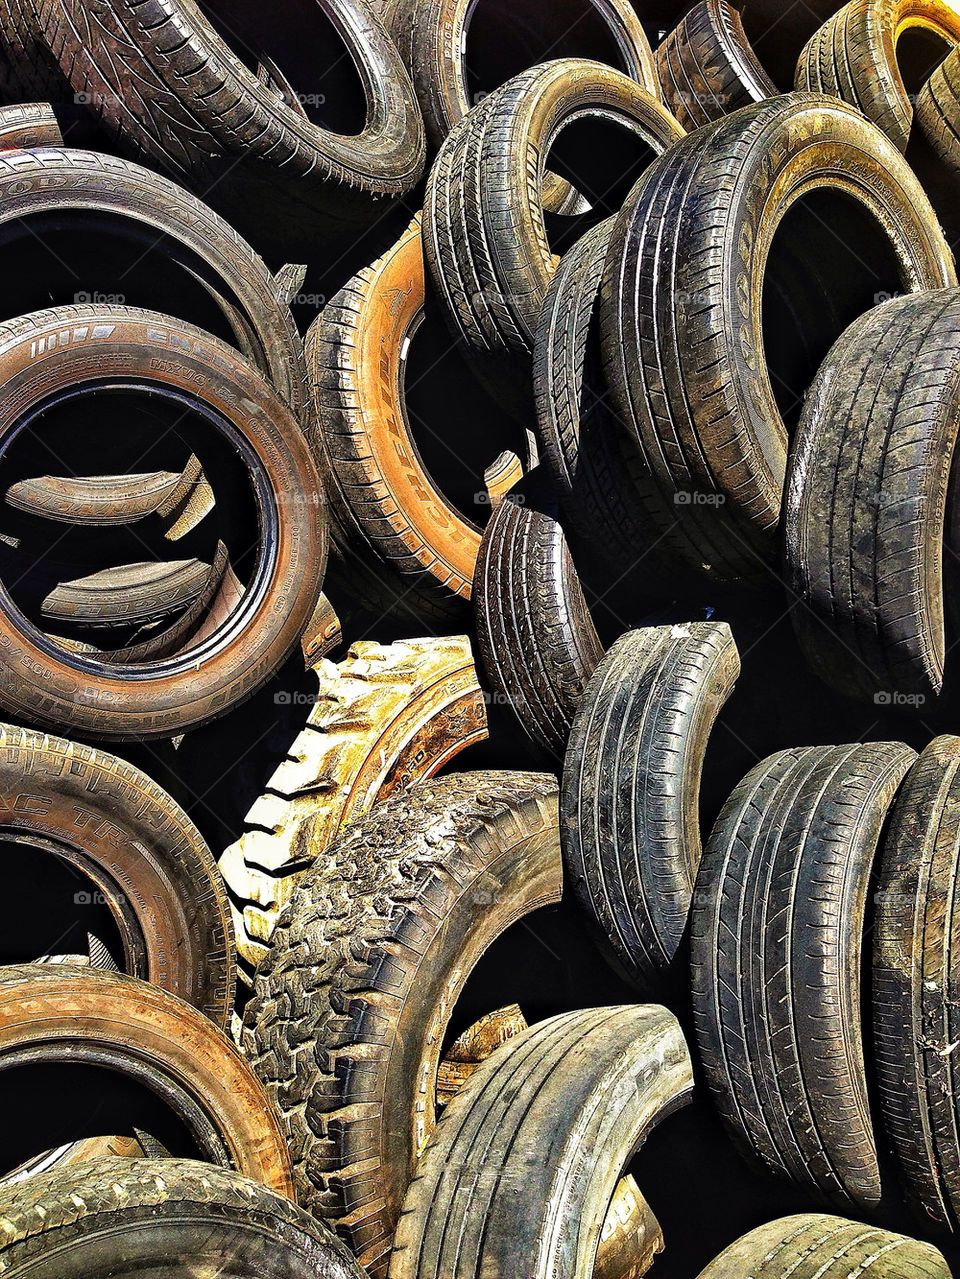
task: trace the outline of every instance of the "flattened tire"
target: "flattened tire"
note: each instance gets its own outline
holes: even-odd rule
[[[950,1279],[950,1271],[942,1255],[932,1246],[892,1232],[835,1217],[817,1214],[806,1214],[784,1218],[755,1229],[734,1243],[700,1273],[699,1279],[742,1279],[747,1274],[756,1279],[850,1279],[855,1276],[865,1279]]]
[[[0,967],[0,1073],[22,1064],[86,1063],[102,1066],[155,1092],[183,1120],[207,1162],[231,1168],[293,1199],[289,1156],[276,1118],[264,1092],[235,1045],[202,1014],[170,993],[137,979],[99,969],[44,964]],[[53,1167],[70,1161],[70,1147],[43,1162]],[[90,1158],[93,1142],[84,1141],[84,1158]]]
[[[701,0],[658,47],[656,54],[659,79],[665,103],[680,123],[688,132],[743,107],[777,95],[779,90],[764,70],[749,44],[739,10],[725,0]]]
[[[700,546],[694,565],[734,579],[758,575],[758,560],[774,564],[791,420],[832,341],[874,302],[878,291],[912,291],[956,286],[952,255],[919,182],[891,143],[854,109],[831,99],[794,93],[747,107],[690,135],[652,166],[615,223],[601,295],[601,326],[608,386],[619,414],[639,440],[646,465],[656,478],[667,508],[674,507],[687,536],[665,536],[663,545],[688,558],[691,538]],[[777,371],[780,400],[772,387],[770,332],[760,318],[772,292],[785,313],[776,327],[791,337],[777,349],[791,380]],[[856,261],[833,262],[844,217],[859,238]],[[771,245],[789,210],[794,233],[771,258]],[[854,166],[861,175],[854,192],[838,174]],[[815,200],[829,200],[834,222],[825,224]],[[791,204],[800,181],[813,205]]]
[[[879,861],[873,959],[873,1018],[880,1111],[907,1190],[921,1217],[956,1229],[960,1218],[960,1142],[957,1127],[960,1081],[954,1046],[960,1038],[960,961],[954,947],[958,934],[956,889],[960,864],[960,738],[945,736],[932,741],[909,772],[895,804]]]
[[[608,960],[627,980],[642,987],[653,987],[676,957],[687,928],[695,878],[701,855],[698,802],[701,774],[709,733],[740,672],[739,655],[728,625],[720,623],[693,623],[627,632],[610,648],[586,689],[572,729],[564,763],[561,800],[563,850],[570,883]]]
[[[244,1018],[244,1049],[282,1117],[290,1145],[300,1204],[334,1225],[371,1275],[384,1276],[394,1228],[418,1157],[434,1125],[437,1070],[445,1028],[464,983],[482,953],[513,921],[560,898],[562,877],[554,779],[536,774],[481,773],[448,776],[383,803],[348,828],[317,867],[304,878],[280,918],[269,954],[261,964]]]
[[[0,1263],[5,1279],[62,1279],[65,1266],[72,1279],[99,1279],[184,1266],[183,1273],[228,1273],[234,1279],[263,1279],[272,1275],[286,1279],[361,1279],[362,1274],[343,1245],[290,1200],[235,1172],[188,1160],[101,1158],[64,1170],[40,1174],[0,1195]]]
[[[485,532],[478,559],[475,592],[477,642],[484,670],[496,692],[513,711],[527,735],[549,753],[562,759],[579,701],[604,653],[560,525],[548,509],[507,499],[495,513]]]
[[[664,1008],[650,1005],[573,1012],[549,1019],[516,1038],[480,1066],[446,1112],[422,1158],[403,1205],[390,1266],[390,1279],[480,1279],[481,1275],[516,1273],[516,1258],[525,1258],[523,1274],[531,1279],[578,1279],[593,1272],[601,1230],[618,1178],[651,1129],[690,1099],[692,1072],[687,1048],[677,1020]]]
[[[913,122],[913,100],[937,65],[960,40],[960,13],[942,0],[850,0],[818,30],[802,51],[797,66],[795,85],[800,90],[828,94],[850,103],[883,130],[900,151],[906,151]],[[898,43],[906,31],[923,31],[932,45],[929,64],[918,75],[916,83],[906,84],[898,57]]]
[[[755,767],[733,792],[719,816],[704,853],[694,897],[691,931],[694,1025],[707,1082],[730,1135],[744,1154],[775,1172],[837,1201],[873,1207],[881,1200],[880,1172],[867,1092],[860,1001],[864,914],[874,855],[887,811],[916,753],[900,743],[873,743],[865,745],[796,748],[773,755]]]
[[[26,847],[56,855],[85,874],[108,900],[124,942],[127,971],[183,998],[224,1029],[234,1004],[235,954],[228,899],[211,853],[196,827],[171,797],[137,769],[115,757],[66,740],[0,724],[0,835]]]
[[[46,311],[0,326],[0,377],[5,411],[0,414],[0,441],[61,392],[100,394],[110,380],[148,388],[153,397],[171,396],[220,423],[247,464],[261,522],[261,554],[249,588],[224,625],[176,657],[141,665],[112,666],[54,644],[6,600],[0,611],[0,664],[4,672],[2,700],[14,718],[110,740],[174,735],[208,721],[245,699],[266,681],[296,645],[316,606],[326,558],[326,534],[317,476],[305,438],[292,415],[261,376],[227,346],[199,330],[164,316],[122,307],[83,306]]]
[[[784,551],[787,586],[800,603],[790,611],[799,643],[815,672],[838,692],[883,704],[905,697],[921,703],[941,692],[947,653],[945,600],[960,584],[953,556],[942,547],[957,520],[948,502],[951,466],[960,420],[960,296],[952,289],[893,299],[856,321],[831,350],[807,398],[791,461],[784,512]]]

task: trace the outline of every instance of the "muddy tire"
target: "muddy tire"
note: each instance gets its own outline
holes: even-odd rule
[[[873,743],[867,745],[795,748],[765,759],[737,786],[721,812],[704,853],[694,897],[691,938],[695,1030],[707,1081],[728,1131],[742,1152],[774,1171],[839,1202],[875,1206],[881,1197],[880,1174],[868,1098],[860,1015],[860,965],[867,894],[875,851],[887,811],[916,753],[900,743]]]
[[[944,736],[932,741],[909,772],[896,801],[879,861],[873,959],[873,1016],[880,1110],[907,1189],[923,1220],[932,1220],[956,1230],[960,1214],[960,1150],[956,1121],[960,1083],[953,1045],[960,1039],[960,964],[952,946],[957,933],[955,896],[958,873],[958,814],[960,810],[960,738]]]
[[[953,555],[942,548],[957,519],[948,502],[951,466],[960,418],[960,301],[955,289],[895,298],[856,321],[831,350],[808,396],[793,452],[784,510],[786,583],[801,604],[790,612],[800,645],[817,674],[839,692],[885,705],[903,696],[921,703],[941,692],[947,651],[945,599],[960,585]]]
[[[421,784],[354,822],[301,883],[279,920],[270,951],[259,968],[244,1019],[245,1052],[282,1116],[293,1160],[299,1203],[334,1225],[372,1276],[385,1275],[392,1235],[415,1163],[434,1125],[437,1070],[445,1028],[466,978],[484,951],[513,921],[561,897],[561,868],[555,782],[545,775],[477,772]]]
[[[233,1005],[235,973],[233,936],[228,903],[213,857],[197,829],[173,799],[136,768],[111,755],[72,742],[17,727],[0,725],[0,786],[5,812],[0,828],[3,837],[29,849],[52,853],[87,876],[108,900],[124,941],[127,971],[183,998],[224,1029]]]
[[[475,588],[477,641],[484,671],[496,694],[510,706],[529,738],[555,757],[562,758],[579,701],[604,653],[561,528],[545,502],[535,505],[531,485],[531,503],[522,505],[506,500],[487,525],[478,560]]]
[[[828,94],[850,103],[883,130],[900,151],[906,151],[913,122],[913,99],[942,60],[960,42],[960,14],[943,0],[851,0],[822,26],[804,48],[797,65],[795,84],[799,90]],[[906,82],[897,47],[908,31],[915,38],[919,31],[929,47],[916,55],[917,64],[911,83]]]
[[[686,931],[701,848],[698,805],[701,773],[710,731],[740,672],[739,655],[728,625],[718,622],[629,631],[610,648],[586,689],[572,729],[564,764],[561,800],[564,859],[573,890],[607,959],[627,980],[644,988],[654,986],[673,962]]]
[[[364,815],[375,803],[404,792],[446,766],[456,754],[487,736],[486,713],[467,637],[401,641],[387,646],[363,640],[352,646],[343,663],[321,662],[314,667],[319,689],[304,728],[291,744],[286,756],[245,818],[245,831],[219,858],[219,868],[230,890],[239,956],[253,970],[266,953],[278,917],[299,881],[348,823]]]
[[[183,1265],[184,1272],[223,1269],[236,1279],[360,1279],[361,1273],[343,1245],[288,1199],[237,1173],[186,1159],[99,1159],[76,1167],[37,1175],[0,1196],[0,1264],[9,1279],[29,1274],[39,1279],[61,1279],[65,1265],[72,1279],[98,1279],[108,1273],[118,1277]]]
[[[739,10],[725,0],[700,0],[657,49],[657,66],[664,102],[685,129],[690,131],[743,107],[777,95],[779,90],[764,70],[749,44]]]
[[[203,1015],[170,993],[125,975],[68,965],[23,965],[0,968],[0,1071],[13,1070],[26,1060],[33,1066],[68,1062],[108,1067],[109,1071],[136,1081],[160,1097],[187,1126],[206,1162],[232,1168],[280,1193],[293,1198],[289,1158],[277,1120],[261,1087],[234,1044]],[[43,1159],[35,1171],[70,1163],[72,1148],[70,1144]],[[91,1158],[94,1142],[84,1141],[82,1156]],[[88,1114],[78,1100],[77,1111],[81,1124]]]
[[[212,719],[249,696],[269,678],[295,646],[317,603],[326,556],[326,536],[322,504],[318,504],[319,481],[305,440],[295,420],[266,382],[228,347],[199,330],[166,317],[122,307],[85,306],[37,313],[1,327],[0,376],[7,412],[0,416],[0,440],[54,396],[96,388],[113,375],[147,387],[153,397],[174,397],[195,412],[222,422],[244,460],[262,512],[259,565],[250,589],[235,605],[228,623],[162,664],[111,666],[52,643],[16,609],[0,613],[4,704],[14,718],[110,740],[174,735]]]
[[[755,1229],[732,1245],[701,1272],[699,1279],[741,1279],[746,1274],[761,1279],[848,1279],[854,1275],[870,1279],[950,1279],[950,1272],[942,1255],[933,1246],[888,1231],[835,1217],[816,1214],[805,1214],[781,1219]]]
[[[749,107],[693,133],[653,165],[614,225],[601,297],[601,325],[607,381],[616,409],[639,441],[644,460],[685,532],[683,539],[667,527],[661,545],[689,559],[691,540],[700,548],[693,565],[733,579],[758,575],[758,560],[774,564],[791,423],[798,416],[804,393],[836,337],[875,302],[876,294],[955,286],[953,258],[927,199],[906,162],[879,131],[846,104],[794,93]],[[857,260],[832,258],[845,217],[851,238],[859,235]],[[837,175],[853,164],[865,174],[852,195],[838,196]],[[811,204],[787,204],[784,193],[802,170]],[[757,323],[761,297],[776,301],[776,325]],[[768,250],[788,211],[794,234]],[[820,219],[823,200],[832,209],[829,231]]]
[[[530,1279],[573,1279],[593,1272],[601,1230],[617,1183],[625,1167],[653,1127],[687,1102],[692,1088],[691,1064],[680,1026],[667,1010],[653,1005],[578,1011],[549,1019],[515,1039],[481,1066],[448,1108],[419,1164],[404,1203],[390,1264],[390,1279],[476,1279],[485,1274],[510,1274],[518,1256],[526,1258],[524,1273]]]

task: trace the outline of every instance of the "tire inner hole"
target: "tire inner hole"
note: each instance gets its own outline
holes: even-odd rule
[[[954,47],[953,43],[935,31],[921,26],[913,26],[904,30],[897,41],[896,56],[898,67],[905,87],[911,98],[915,98],[929,78]]]

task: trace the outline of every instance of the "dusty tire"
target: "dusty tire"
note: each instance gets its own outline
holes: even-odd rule
[[[300,885],[279,921],[270,951],[259,968],[244,1019],[244,1045],[250,1061],[282,1115],[293,1159],[299,1203],[333,1224],[372,1275],[385,1274],[392,1235],[414,1166],[434,1124],[437,1067],[445,1028],[462,986],[481,954],[514,920],[561,897],[561,869],[554,780],[542,775],[509,773],[452,775],[387,801],[351,825]]]
[[[735,789],[718,818],[704,853],[694,897],[691,939],[695,1031],[709,1087],[732,1138],[743,1152],[776,1172],[837,1201],[874,1206],[880,1199],[880,1175],[869,1106],[860,1018],[860,962],[868,885],[877,842],[895,791],[916,755],[896,742],[865,745],[797,748],[776,754],[755,767]]]
[[[425,281],[419,218],[393,248],[339,290],[306,334],[305,351],[318,420],[311,440],[324,477],[338,531],[335,537],[337,576],[343,579],[344,596],[351,588],[358,558],[368,570],[386,577],[385,591],[401,597],[412,593],[414,607],[422,600],[427,614],[449,615],[458,602],[469,600],[481,530],[462,515],[444,495],[422,463],[410,428],[404,398],[405,361],[411,336],[424,317]]]
[[[102,970],[62,965],[25,965],[0,968],[0,1071],[13,1070],[28,1060],[31,1066],[69,1062],[108,1067],[110,1073],[133,1079],[158,1095],[184,1122],[209,1163],[232,1168],[282,1194],[293,1197],[289,1158],[276,1117],[253,1073],[229,1039],[198,1011],[167,992],[136,979]],[[72,1148],[68,1145],[43,1161],[47,1169],[70,1162]],[[84,1141],[84,1158],[91,1158],[92,1141]],[[89,1116],[78,1106],[79,1124]]]
[[[784,509],[786,582],[801,604],[790,612],[801,648],[820,677],[842,693],[883,704],[921,703],[941,692],[946,657],[945,600],[960,583],[951,553],[944,554],[943,543],[957,520],[948,503],[951,464],[960,420],[960,298],[954,289],[894,299],[857,320],[832,349],[809,393],[793,451]]]
[[[88,876],[109,902],[123,937],[127,971],[183,998],[224,1029],[233,1005],[235,973],[233,936],[228,902],[212,856],[196,827],[171,797],[137,769],[114,757],[70,741],[0,724],[0,790],[4,809],[0,834],[30,850],[52,853]]]
[[[189,1160],[100,1158],[76,1167],[40,1174],[0,1195],[0,1265],[9,1279],[29,1274],[38,1279],[62,1279],[65,1265],[72,1279],[96,1279],[108,1273],[117,1277],[177,1266],[227,1273],[237,1279],[358,1279],[361,1273],[343,1245],[288,1199],[232,1171]]]
[[[820,25],[840,9],[843,0],[805,0],[804,4],[785,10],[781,0],[747,0],[743,7],[743,22],[751,45],[761,57],[764,65],[781,92],[788,91],[793,85],[798,58],[804,46]]]
[[[797,67],[795,83],[797,89],[832,95],[851,104],[882,129],[901,152],[906,150],[913,122],[913,99],[942,60],[960,40],[960,14],[943,0],[851,0],[819,29],[802,51]],[[898,45],[906,31],[921,32],[930,49],[918,52],[915,73],[907,84],[898,54]]]
[[[421,1160],[403,1205],[390,1266],[390,1279],[479,1279],[480,1275],[513,1273],[517,1257],[524,1257],[524,1279],[578,1279],[593,1272],[601,1229],[617,1182],[626,1164],[656,1124],[687,1102],[692,1085],[690,1060],[680,1027],[670,1012],[655,1005],[575,1011],[546,1021],[518,1037],[481,1066],[447,1110]]]
[[[950,1272],[942,1255],[930,1245],[888,1231],[835,1217],[816,1214],[806,1214],[781,1219],[755,1229],[734,1243],[700,1273],[699,1279],[741,1279],[747,1274],[758,1279],[849,1279],[855,1275],[870,1279],[950,1279]]]
[[[505,352],[528,357],[533,345],[540,310],[557,263],[548,239],[541,196],[549,144],[572,119],[604,119],[620,127],[635,145],[631,171],[619,174],[615,185],[624,195],[651,153],[658,156],[681,137],[684,131],[655,98],[621,73],[587,60],[568,59],[550,62],[517,76],[490,96],[452,131],[431,171],[426,194],[423,227],[424,254],[450,329],[470,352],[502,365]]]
[[[960,738],[944,736],[932,741],[909,772],[895,804],[879,861],[873,959],[873,1017],[880,1110],[910,1197],[924,1219],[956,1229],[960,1217],[960,1145],[957,1132],[958,1068],[953,1047],[960,1036],[960,966],[952,946],[957,935],[956,886],[958,871],[958,838]]]
[[[253,969],[265,955],[278,917],[302,877],[348,823],[364,815],[373,805],[433,776],[459,752],[487,736],[486,714],[467,637],[401,641],[387,646],[364,641],[353,645],[343,663],[321,662],[314,667],[320,689],[303,728],[245,819],[246,830],[219,858],[219,868],[229,888],[239,955]]]
[[[710,731],[740,672],[739,655],[728,625],[718,622],[629,631],[611,647],[585,690],[572,730],[564,763],[561,803],[564,860],[573,891],[584,909],[605,956],[626,979],[642,987],[654,986],[675,958],[687,928],[695,878],[701,854],[698,804],[702,766]]]
[[[538,502],[531,485],[532,500],[525,505],[507,499],[487,525],[478,560],[475,588],[477,642],[484,670],[497,695],[511,707],[528,737],[556,757],[562,758],[579,700],[604,654],[561,528],[545,503]]]
[[[615,224],[601,296],[601,325],[608,385],[616,407],[639,441],[646,464],[684,528],[684,539],[666,530],[662,545],[689,559],[691,539],[700,547],[695,565],[734,579],[758,574],[757,558],[774,563],[790,425],[823,357],[837,336],[874,303],[878,290],[897,292],[955,285],[953,258],[926,197],[905,161],[882,134],[850,106],[796,93],[748,107],[689,136],[653,165]],[[857,259],[840,278],[831,253],[845,223],[859,238]],[[790,204],[785,191],[802,176],[810,205]],[[836,175],[853,165],[862,174],[854,197]],[[771,258],[770,246],[789,209],[791,235]],[[759,322],[762,298],[774,295],[776,324]],[[827,230],[821,216],[828,206],[834,218]]]
[[[726,0],[701,0],[658,47],[656,55],[658,73],[664,102],[688,132],[743,107],[777,95],[779,90],[764,70],[749,44],[739,10]]]
[[[916,101],[915,119],[924,137],[953,180],[960,178],[960,48],[948,56],[924,85]]]
[[[0,106],[0,150],[50,148],[63,147],[63,139],[58,121],[49,103],[31,103]]]
[[[327,544],[317,475],[305,440],[295,420],[266,382],[228,347],[195,328],[158,315],[129,308],[87,306],[43,311],[0,328],[0,376],[7,413],[0,415],[0,441],[62,394],[114,394],[99,390],[112,376],[158,399],[174,397],[180,409],[214,421],[244,460],[259,506],[261,548],[246,595],[234,606],[227,623],[179,654],[156,664],[112,666],[50,642],[20,610],[8,604],[0,613],[4,704],[15,718],[106,739],[171,736],[216,717],[249,696],[268,679],[295,646],[314,609],[322,581]]]
[[[425,155],[422,119],[408,75],[387,32],[364,4],[319,2],[312,37],[325,43],[340,39],[348,65],[356,64],[366,113],[357,134],[334,132],[311,120],[308,110],[288,99],[298,86],[287,83],[282,61],[292,59],[294,79],[302,72],[302,45],[291,47],[279,23],[267,32],[259,27],[257,10],[229,10],[231,22],[223,23],[223,8],[203,8],[190,0],[153,0],[146,4],[123,0],[36,0],[47,42],[77,93],[86,95],[101,124],[131,157],[162,166],[180,182],[229,207],[233,217],[265,232],[306,236],[325,217],[359,212],[365,197],[399,195],[413,187],[422,173]],[[301,8],[296,38],[302,43],[312,12]],[[253,48],[261,66],[273,71],[263,77],[244,63]],[[243,55],[235,53],[227,38],[243,46]],[[285,47],[268,48],[275,39]]]

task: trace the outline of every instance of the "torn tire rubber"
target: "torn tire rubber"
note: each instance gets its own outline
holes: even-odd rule
[[[382,803],[347,829],[300,884],[279,920],[268,955],[260,965],[244,1018],[244,1050],[281,1115],[290,1144],[300,1204],[334,1225],[372,1276],[383,1277],[404,1193],[435,1122],[437,1070],[445,1029],[464,983],[483,952],[512,922],[561,897],[561,865],[554,779],[536,774],[479,773],[449,776]]]
[[[74,1279],[98,1279],[107,1274],[118,1276],[183,1268],[181,1273],[223,1273],[237,1279],[361,1279],[362,1274],[342,1243],[288,1199],[233,1171],[186,1159],[129,1159],[101,1158],[70,1168],[39,1174],[0,1195],[0,1264],[7,1279],[61,1279],[66,1271]]]
[[[808,387],[836,337],[875,302],[878,291],[916,291],[956,285],[953,258],[928,201],[906,162],[883,135],[850,106],[794,93],[747,107],[690,135],[654,164],[614,224],[601,297],[601,328],[608,386],[619,414],[639,441],[644,460],[684,536],[667,529],[661,545],[689,561],[691,541],[700,549],[692,565],[729,579],[757,577],[760,563],[774,564],[789,435]],[[842,173],[853,164],[862,175],[854,195]],[[803,180],[804,196],[794,201],[794,185]],[[849,256],[848,242],[857,242],[856,259]]]
[[[743,107],[777,95],[779,91],[759,62],[747,39],[740,11],[726,0],[701,0],[657,48],[657,67],[664,101],[675,117],[688,132]]]
[[[743,1153],[773,1171],[837,1201],[871,1207],[881,1200],[880,1172],[869,1106],[861,1024],[861,960],[865,911],[875,851],[890,804],[916,753],[897,742],[864,745],[796,748],[773,755],[755,767],[735,789],[718,817],[703,857],[695,891],[691,930],[694,1025],[708,1084],[730,1135]]]
[[[547,504],[539,500],[531,485],[528,505],[508,499],[493,516],[485,532],[478,559],[475,587],[477,641],[483,667],[497,695],[512,709],[528,737],[554,756],[562,758],[579,701],[604,652],[560,525]]]
[[[591,1009],[553,1017],[519,1036],[480,1067],[446,1111],[421,1160],[403,1205],[390,1266],[390,1279],[480,1279],[481,1275],[514,1273],[518,1256],[525,1258],[523,1274],[531,1279],[575,1279],[593,1273],[601,1231],[619,1177],[652,1128],[688,1101],[692,1085],[691,1063],[678,1022],[665,1008],[642,1006]]]
[[[906,151],[913,122],[913,100],[940,63],[960,41],[960,13],[942,0],[850,0],[816,32],[802,51],[797,66],[795,88],[830,95],[846,101],[877,125],[901,152]]]
[[[653,987],[673,962],[686,931],[701,846],[698,809],[701,773],[710,731],[740,672],[739,655],[728,625],[720,623],[693,623],[629,631],[610,648],[588,685],[575,718],[564,763],[561,802],[564,859],[573,892],[584,909],[605,956],[628,981],[645,988]]]
[[[957,522],[948,487],[960,416],[960,295],[952,289],[893,299],[859,319],[832,348],[807,398],[791,461],[784,513],[784,554],[788,589],[799,601],[790,613],[800,645],[816,673],[838,692],[886,705],[935,697],[942,689],[946,656],[945,600],[960,584],[953,556],[942,547]]]

